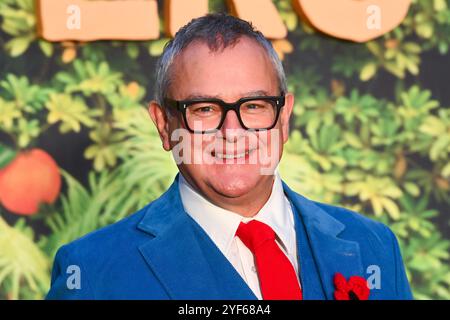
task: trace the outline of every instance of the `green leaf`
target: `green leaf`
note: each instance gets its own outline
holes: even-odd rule
[[[360,75],[360,79],[363,81],[367,81],[373,77],[376,73],[377,69],[377,65],[375,63],[371,62],[367,64],[361,69]]]
[[[26,226],[23,219],[18,220],[14,227],[8,225],[0,215],[0,284],[4,283],[6,278],[11,285],[10,296],[11,299],[19,299],[25,285],[32,291],[42,295],[47,291],[50,283],[50,262],[48,258],[33,240],[32,230]]]
[[[443,167],[441,171],[441,175],[445,178],[450,178],[450,162],[448,163]]]
[[[17,153],[18,152],[8,147],[1,144],[0,145],[0,169],[4,168],[5,167],[16,157]]]
[[[53,45],[49,42],[41,40],[39,41],[39,45],[41,49],[41,50],[44,54],[47,57],[51,57],[53,53]]]
[[[434,0],[433,2],[433,6],[436,11],[442,11],[446,9],[447,9],[447,4],[445,0]]]
[[[411,182],[406,182],[404,185],[405,188],[408,193],[415,197],[419,196],[420,192],[420,191],[419,187],[415,184]]]
[[[156,40],[151,42],[149,46],[149,54],[152,56],[159,56],[162,54],[164,47],[169,40],[168,38],[164,38],[162,39]]]
[[[48,123],[51,124],[61,122],[60,131],[63,133],[70,131],[80,132],[82,124],[88,127],[94,126],[95,122],[91,117],[92,114],[84,102],[80,97],[72,98],[72,96],[68,94],[52,94],[49,101],[47,102],[46,106],[49,111],[47,118]]]
[[[138,57],[139,53],[139,47],[138,45],[133,43],[128,43],[126,47],[126,51],[129,57],[133,59],[136,59]]]
[[[434,29],[433,24],[430,22],[424,22],[417,25],[416,30],[417,33],[420,37],[428,39],[433,35]]]
[[[450,135],[444,135],[437,138],[437,139],[432,146],[430,150],[430,158],[433,160],[437,160],[441,155],[445,158],[448,153],[447,154],[447,150],[450,145]]]
[[[5,47],[12,57],[16,57],[19,56],[25,52],[28,48],[33,39],[31,37],[27,36],[22,36],[24,37],[17,37],[10,40],[6,43]]]

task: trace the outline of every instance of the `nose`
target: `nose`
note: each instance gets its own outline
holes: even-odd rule
[[[226,140],[230,142],[234,142],[238,140],[240,136],[242,136],[244,131],[245,131],[242,127],[240,123],[237,115],[235,111],[230,109],[227,113],[222,126],[220,129],[222,135]]]

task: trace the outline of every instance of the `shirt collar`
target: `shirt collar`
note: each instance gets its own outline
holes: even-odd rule
[[[268,200],[265,204],[255,216],[250,218],[243,218],[242,221],[247,222],[253,219],[260,221],[270,226],[275,232],[279,240],[286,251],[290,248],[292,239],[290,231],[292,230],[294,221],[289,209],[290,204],[284,193],[281,179],[277,171],[276,172],[272,189],[272,192]]]
[[[251,220],[255,219],[267,224],[274,230],[284,249],[289,248],[292,244],[292,239],[289,235],[290,229],[293,225],[293,218],[289,213],[287,206],[289,203],[284,193],[281,178],[276,171],[270,197],[258,213],[254,216],[250,218],[246,218],[234,212],[227,210],[215,205],[197,192],[193,188],[184,178],[181,173],[179,176],[179,188],[182,201],[185,210],[205,231],[217,246],[224,254],[228,253],[238,227],[241,221],[246,223]]]

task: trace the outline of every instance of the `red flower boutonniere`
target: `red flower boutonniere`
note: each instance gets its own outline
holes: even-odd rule
[[[351,276],[348,281],[345,278],[341,273],[336,273],[334,277],[334,281],[335,289],[334,296],[336,300],[368,300],[370,292],[370,290],[367,285],[367,281],[363,277],[357,276]]]

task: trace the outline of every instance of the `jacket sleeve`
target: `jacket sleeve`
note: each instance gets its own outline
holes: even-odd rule
[[[86,271],[82,266],[82,261],[75,256],[75,250],[71,250],[69,246],[62,246],[56,254],[53,266],[51,281],[51,287],[46,297],[49,300],[75,300],[94,299],[93,295],[88,282]]]
[[[391,238],[391,242],[393,247],[393,251],[395,262],[395,267],[396,289],[397,295],[396,299],[403,300],[412,300],[413,296],[411,290],[407,277],[399,246],[398,241],[394,233],[388,228],[387,228]]]

